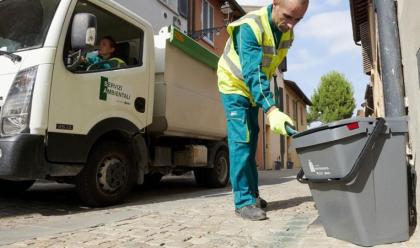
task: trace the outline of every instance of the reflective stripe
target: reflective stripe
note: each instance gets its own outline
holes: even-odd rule
[[[242,74],[241,69],[238,68],[229,57],[228,55],[224,54],[222,56],[229,68],[229,69],[235,77],[243,81],[244,79]]]
[[[293,40],[284,40],[286,41],[282,41],[279,46],[279,50],[280,49],[290,48],[293,42]]]
[[[263,53],[266,54],[275,54],[276,52],[275,48],[271,46],[262,46],[263,50]]]
[[[271,64],[273,59],[271,58],[273,57],[268,57],[264,56],[262,60],[262,66],[265,67],[269,67]]]
[[[249,17],[247,18],[253,19],[256,23],[259,28],[261,33],[263,34],[264,33],[264,29],[262,24],[261,21],[260,16],[252,14],[247,16]]]
[[[253,14],[250,14],[246,15],[237,21],[232,23],[233,24],[235,24],[237,22],[239,23],[244,21],[249,18],[250,19],[254,20],[259,28],[261,33],[264,33],[263,24],[262,26],[261,20],[259,15]],[[240,25],[242,25],[241,23]]]
[[[225,46],[224,53],[224,54],[228,55],[229,52],[231,48],[232,42],[232,38],[229,38]]]

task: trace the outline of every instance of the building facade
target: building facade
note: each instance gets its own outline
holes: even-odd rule
[[[394,1],[397,15],[396,25],[398,30],[395,34],[398,40],[401,59],[400,63],[402,70],[402,78],[401,82],[393,82],[401,85],[403,92],[405,112],[409,118],[409,142],[407,151],[409,160],[412,165],[416,165],[416,154],[420,154],[420,129],[418,128],[420,124],[420,105],[418,102],[420,98],[420,25],[420,16],[417,14],[420,9],[420,1],[414,0],[398,0]],[[389,100],[384,98],[384,85],[382,81],[384,72],[381,62],[381,51],[380,26],[378,19],[377,4],[375,0],[350,0],[351,11],[352,15],[354,41],[361,47],[363,59],[363,70],[370,77],[370,81],[367,87],[365,95],[365,103],[362,105],[363,109],[359,112],[367,116],[376,116],[381,117],[385,116],[385,103]],[[393,22],[390,19],[387,25]]]
[[[144,4],[141,13],[136,13],[146,19],[152,26],[156,36],[163,27],[172,25],[178,28],[185,34],[187,34],[195,40],[201,45],[217,55],[221,55],[228,37],[226,30],[226,26],[228,23],[238,19],[246,13],[235,0],[151,0]],[[130,0],[114,0],[129,9],[131,6],[140,4],[136,1]]]
[[[231,22],[236,20],[245,15],[245,12],[237,2],[233,0],[226,1],[216,0],[191,0],[189,3],[189,22],[188,31],[189,35],[207,49],[220,56],[223,52],[226,42],[229,38],[226,29],[226,25]]]

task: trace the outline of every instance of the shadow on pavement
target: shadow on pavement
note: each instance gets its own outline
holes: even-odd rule
[[[83,212],[99,211],[106,209],[113,209],[130,206],[142,205],[202,197],[206,198],[215,197],[221,197],[232,194],[230,186],[225,188],[211,189],[205,188],[197,185],[192,175],[187,175],[178,177],[173,176],[165,177],[157,187],[150,189],[139,186],[135,187],[128,197],[126,201],[119,205],[105,208],[91,208],[84,206],[78,197],[73,185],[50,183],[37,183],[28,191],[22,194],[9,197],[0,197],[0,219],[10,217],[34,214],[39,214],[45,216],[70,215]],[[273,185],[285,183],[294,180],[295,171],[284,171],[280,172],[274,171],[260,171],[260,185]],[[286,202],[283,203],[279,202],[271,205],[283,207],[287,206]]]
[[[290,199],[272,202],[269,202],[266,210],[267,212],[272,211],[284,209],[291,208],[298,206],[306,202],[312,202],[313,200],[313,198],[309,196],[305,196],[307,197],[298,197]]]

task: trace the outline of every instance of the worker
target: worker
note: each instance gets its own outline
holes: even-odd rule
[[[115,40],[110,36],[104,36],[100,41],[99,46],[99,50],[95,52],[88,53],[85,58],[81,59],[88,65],[95,66],[96,64],[99,68],[94,69],[109,69],[125,67],[126,63],[121,59],[114,56],[117,48]]]
[[[272,131],[277,134],[288,135],[285,129],[286,124],[293,126],[293,122],[290,117],[283,113],[276,107],[270,87],[270,82],[278,67],[285,58],[293,39],[293,27],[304,17],[310,0],[274,0],[271,5],[249,13],[240,19],[228,25],[227,30],[229,37],[224,52],[218,64],[218,86],[226,115],[227,123],[228,142],[230,155],[230,178],[233,190],[235,209],[236,214],[247,220],[266,220],[266,214],[263,209],[267,207],[267,202],[260,197],[258,187],[258,177],[255,158],[258,139],[258,112],[260,107],[267,114],[268,122]]]

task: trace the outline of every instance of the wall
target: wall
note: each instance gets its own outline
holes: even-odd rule
[[[398,13],[400,34],[403,70],[406,94],[409,105],[409,118],[410,140],[414,154],[420,154],[420,129],[418,128],[420,125],[420,106],[419,102],[420,96],[420,88],[419,77],[418,62],[416,56],[420,48],[420,18],[419,14],[420,6],[420,1],[416,0],[398,0]]]
[[[373,5],[372,1],[370,0],[368,14],[369,12],[369,24],[370,36],[372,51],[372,58],[371,83],[373,91],[374,109],[374,113],[373,115],[377,117],[381,117],[385,116],[384,103],[383,86],[379,69],[381,65],[380,62],[379,50],[380,48],[378,41],[378,33],[376,16]]]
[[[222,28],[218,35],[214,32],[214,44],[211,44],[203,39],[199,39],[198,42],[211,51],[220,56],[223,52],[225,44],[228,39],[228,35],[225,28]],[[202,0],[194,0],[192,4],[194,5],[194,11],[193,18],[194,16],[193,31],[203,30],[202,21]],[[220,9],[221,9],[222,2],[217,0],[209,0],[209,2],[214,8],[214,27],[224,27],[224,17]]]
[[[148,21],[153,27],[155,35],[159,33],[159,30],[163,27],[175,24],[179,25],[180,29],[186,34],[188,29],[187,19],[183,17],[178,14],[178,7],[177,5],[178,1],[174,0],[169,0],[169,6],[163,3],[166,1],[156,0],[147,0],[147,4],[144,3],[144,1],[132,0],[113,0],[122,5],[128,9],[134,12]],[[174,17],[176,20],[180,19],[180,26],[177,20],[174,24]]]

